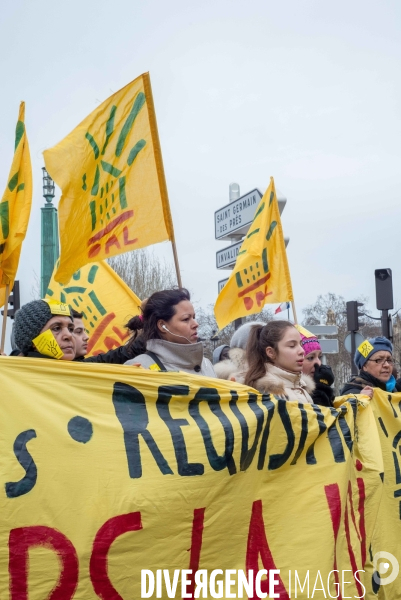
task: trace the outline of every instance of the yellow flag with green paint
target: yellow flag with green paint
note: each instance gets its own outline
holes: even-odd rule
[[[255,216],[239,252],[234,269],[218,297],[214,309],[217,323],[220,330],[236,319],[260,312],[266,303],[279,303],[293,300],[293,294],[275,187],[273,177],[256,211]]]
[[[45,165],[50,175],[63,191],[59,206],[59,223],[61,248],[60,263],[54,279],[66,285],[75,272],[83,266],[115,255],[167,240],[174,241],[174,233],[167,192],[152,96],[149,74],[145,73],[106,100],[56,146],[44,152]]]
[[[55,280],[55,274],[59,265],[57,263],[47,291],[46,300],[60,301],[67,304],[78,312],[82,313],[84,325],[89,337],[87,352],[87,357],[103,353],[126,343],[130,335],[124,326],[130,318],[141,313],[140,309],[141,301],[135,294],[106,262],[102,261],[89,264],[77,271],[66,285],[62,285]]]
[[[14,155],[6,189],[0,203],[0,306],[4,306],[6,285],[10,285],[10,292],[13,286],[18,267],[22,243],[25,237],[30,214],[32,197],[32,173],[29,149],[24,120],[25,116],[25,103],[21,101],[16,129]]]

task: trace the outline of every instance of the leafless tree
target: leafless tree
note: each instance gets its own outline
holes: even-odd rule
[[[306,328],[310,325],[320,324],[322,318],[325,325],[328,312],[332,310],[332,317],[334,322],[338,328],[338,336],[326,336],[329,339],[337,337],[339,342],[339,354],[327,355],[327,363],[332,367],[335,378],[335,387],[337,394],[342,386],[349,378],[351,374],[351,357],[344,347],[344,341],[347,334],[346,302],[343,297],[333,293],[329,293],[324,296],[319,295],[315,303],[306,307],[303,311],[304,317],[303,324]],[[373,337],[380,334],[380,323],[366,316],[359,318],[362,325],[360,332],[365,338]],[[367,303],[367,298],[361,298],[357,301]],[[363,306],[361,312],[363,312]]]
[[[155,256],[152,250],[146,248],[118,255],[108,260],[109,264],[114,270],[141,300],[148,297],[156,291],[164,289],[170,289],[176,286],[177,282],[174,269],[164,261]]]

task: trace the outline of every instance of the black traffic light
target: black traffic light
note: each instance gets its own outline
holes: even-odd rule
[[[392,275],[392,269],[376,269],[375,272],[376,296],[376,304],[378,310],[390,310],[394,308],[393,298]]]
[[[12,308],[8,308],[7,316],[14,320],[16,311],[20,308],[20,294],[19,281],[14,281],[14,284],[12,292],[9,296],[8,303]],[[4,313],[4,309],[1,312],[2,316]]]
[[[358,321],[358,317],[363,315],[358,312],[358,307],[364,306],[362,305],[364,304],[356,301],[348,301],[346,304],[347,328],[348,331],[358,331],[363,324]]]

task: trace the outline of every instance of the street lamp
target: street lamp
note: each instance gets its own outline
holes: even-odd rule
[[[45,167],[42,167],[43,175],[43,195],[45,198],[47,203],[51,204],[52,200],[55,196],[55,185],[52,179],[47,172]]]

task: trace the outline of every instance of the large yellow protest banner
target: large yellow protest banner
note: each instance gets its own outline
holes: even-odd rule
[[[385,467],[381,476],[383,480],[383,491],[371,548],[372,568],[374,575],[371,582],[371,589],[380,599],[393,600],[401,598],[401,576],[397,562],[401,564],[401,394],[390,394],[377,389],[372,402],[372,407],[375,417],[379,434],[382,454]],[[378,571],[379,560],[384,566],[389,565],[382,572]]]
[[[141,301],[109,265],[104,260],[95,263],[91,263],[77,271],[66,285],[62,285],[55,280],[55,273],[59,265],[56,264],[46,295],[47,299],[59,300],[82,314],[85,328],[89,336],[87,356],[95,355],[106,352],[127,342],[130,333],[123,327],[131,317],[140,314]]]
[[[77,270],[88,263],[166,240],[174,241],[174,234],[165,179],[149,74],[144,73],[102,103],[56,146],[44,152],[45,165],[50,175],[63,191],[59,206],[59,223],[61,248],[59,268],[55,276],[56,281],[66,284]]]
[[[369,557],[374,530],[388,464],[383,466],[379,435],[371,406],[365,397],[350,397],[335,409],[284,402],[236,383],[178,373],[153,372],[131,367],[5,357],[0,360],[2,434],[0,438],[1,517],[0,526],[0,597],[13,600],[78,599],[130,600],[145,597],[195,597],[198,570],[246,571],[254,588],[248,597],[256,599],[256,574],[261,568],[269,572],[260,582],[261,592],[266,594],[272,581],[279,598],[330,598],[363,597],[368,584],[363,569]],[[381,587],[388,590],[386,598],[399,599],[397,582]],[[150,574],[159,571],[164,581],[152,591]],[[147,587],[141,586],[141,570],[148,571]],[[385,535],[399,537],[400,523]],[[215,594],[211,579],[209,597],[235,597]],[[386,398],[374,397],[379,411]]]

